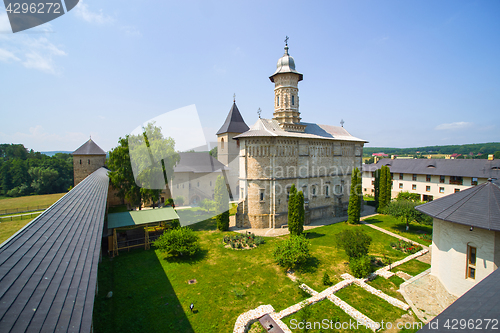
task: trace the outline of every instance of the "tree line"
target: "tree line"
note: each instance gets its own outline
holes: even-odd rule
[[[49,194],[66,192],[73,184],[73,159],[72,154],[58,153],[53,156],[48,156],[39,152],[25,148],[23,144],[0,144],[0,195],[4,196],[15,197],[29,195]]]
[[[365,157],[372,156],[372,154],[382,152],[389,155],[416,155],[443,154],[450,155],[456,153],[469,158],[471,152],[474,158],[487,158],[487,154],[500,154],[500,142],[492,142],[488,143],[470,144],[458,145],[432,146],[409,148],[399,148],[363,147],[363,153]]]

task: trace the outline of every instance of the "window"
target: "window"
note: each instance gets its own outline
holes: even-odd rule
[[[329,195],[329,187],[327,184],[325,191],[325,196],[328,197]],[[365,192],[367,190],[365,187]]]
[[[198,181],[197,183],[197,187],[200,187],[200,183]]]
[[[342,193],[342,186],[340,185],[335,185],[335,189],[334,193],[337,195],[343,194]],[[373,189],[372,190],[373,192]]]
[[[289,200],[290,190],[290,188],[287,188],[287,202]]]
[[[416,190],[417,189],[417,185],[416,184],[412,184],[412,190]]]
[[[463,185],[463,177],[459,176],[450,176],[449,184],[462,185]]]
[[[426,175],[426,182],[431,182],[431,175]]]
[[[455,188],[454,191],[454,193],[460,192],[460,189]]]
[[[210,186],[212,186],[212,181],[210,181]]]
[[[316,196],[316,186],[312,186],[312,195],[315,196]]]
[[[264,201],[264,189],[261,189],[259,195],[260,201]]]
[[[403,185],[401,182],[399,185],[399,189],[403,189]]]
[[[442,183],[445,183],[445,176],[441,175],[440,177],[440,181],[438,182]]]
[[[401,180],[405,179],[403,177],[403,173],[400,173],[399,175],[399,179]]]
[[[221,150],[225,149],[224,148],[224,140],[225,139],[221,138]]]
[[[372,180],[371,184],[374,185],[374,180]]]
[[[371,177],[375,177],[375,172],[371,172]]]
[[[413,174],[412,179],[413,181],[417,181],[417,174]]]
[[[279,107],[279,95],[277,98],[277,104]]]
[[[294,105],[294,95],[292,95],[292,105]]]
[[[176,186],[177,190],[179,188],[179,184],[177,184]]]
[[[390,173],[391,177],[391,179],[394,179],[394,174],[392,173]]]
[[[430,186],[426,186],[426,192],[430,192],[431,188]]]
[[[439,187],[439,191],[440,193],[444,193],[444,187]]]
[[[80,164],[82,164],[82,160],[80,158]]]
[[[472,178],[471,181],[471,185],[473,186],[477,185],[478,181],[477,178]]]
[[[88,163],[90,166],[90,159],[88,159]]]
[[[468,245],[467,257],[467,278],[475,279],[476,261],[476,256],[477,252],[476,251],[476,247],[473,247]]]

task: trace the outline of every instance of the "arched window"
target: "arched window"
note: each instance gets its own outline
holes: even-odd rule
[[[294,105],[294,95],[292,95],[292,105]]]
[[[80,164],[82,164],[82,160],[80,158]]]
[[[225,139],[221,138],[221,150],[225,149],[224,148],[224,140]]]
[[[277,104],[279,107],[279,95],[277,98]]]
[[[88,159],[88,163],[90,166],[90,159]]]

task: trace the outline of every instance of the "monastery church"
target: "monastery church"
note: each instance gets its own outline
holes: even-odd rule
[[[303,122],[299,110],[299,94],[298,83],[303,80],[303,75],[296,70],[294,59],[290,56],[287,43],[284,54],[278,61],[276,71],[269,77],[275,86],[274,112],[272,119],[259,118],[254,125],[248,128],[234,102],[224,124],[217,133],[218,141],[218,160],[230,168],[228,182],[234,198],[239,197],[236,221],[237,227],[268,228],[279,228],[287,224],[288,204],[288,196],[292,183],[305,195],[305,223],[309,224],[311,220],[347,214],[351,174],[355,167],[361,170],[363,146],[367,141],[354,137],[342,127]]]

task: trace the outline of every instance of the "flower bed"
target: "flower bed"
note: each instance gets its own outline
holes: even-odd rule
[[[420,235],[419,237],[424,240],[431,241],[432,241],[432,234],[422,234],[424,235]]]
[[[224,236],[223,242],[227,248],[238,249],[250,249],[256,247],[261,244],[265,242],[263,237],[259,236],[254,236],[256,235],[248,232],[244,234],[240,234],[229,236]]]
[[[405,253],[412,254],[413,254],[423,249],[420,245],[416,245],[402,240],[398,240],[397,242],[393,242],[391,243],[391,247]]]

